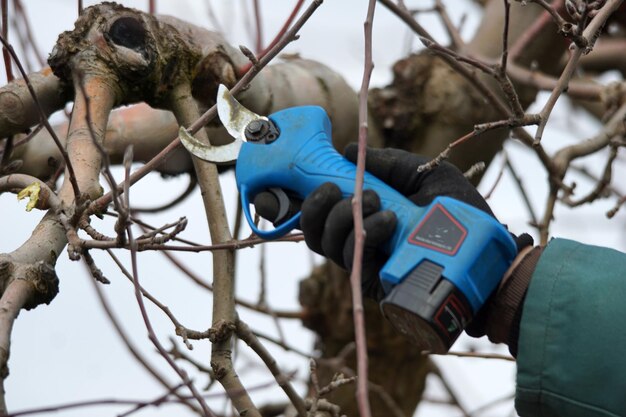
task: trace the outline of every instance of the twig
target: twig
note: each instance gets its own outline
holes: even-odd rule
[[[481,161],[474,163],[467,171],[463,173],[463,176],[469,180],[470,180],[475,177],[479,174],[485,171],[486,167],[486,166],[485,162]]]
[[[487,131],[505,127],[511,128],[534,124],[538,122],[538,115],[524,115],[520,118],[515,118],[480,124],[474,126],[474,130],[459,138],[447,145],[442,152],[430,161],[424,164],[420,165],[417,169],[418,172],[423,172],[432,169],[448,158],[450,153],[454,148]]]
[[[154,228],[148,231],[144,231],[142,235],[137,238],[138,241],[142,239],[148,239],[156,243],[163,243],[163,242],[175,239],[176,235],[186,228],[187,222],[187,217],[182,217],[177,221],[170,223],[166,224],[158,228]],[[175,229],[171,232],[164,232],[171,228]]]
[[[500,76],[503,77],[506,75],[507,66],[508,50],[509,25],[510,23],[510,5],[509,0],[503,0],[504,8],[504,24],[502,40],[503,45],[502,50],[501,61],[499,70],[500,72]]]
[[[553,90],[558,83],[558,79],[536,70],[530,70],[516,64],[510,59],[507,68],[507,74],[510,78],[519,83],[535,87],[542,90]],[[573,98],[591,101],[601,101],[603,94],[609,87],[603,86],[591,80],[575,79],[569,82],[567,90],[567,95]]]
[[[31,129],[31,131],[25,136],[16,140],[13,145],[14,149],[27,143],[41,131],[44,127],[43,123],[39,123],[35,128]]]
[[[613,137],[624,131],[623,121],[626,116],[626,104],[623,104],[611,117],[609,121],[604,125],[602,130],[592,138],[586,141],[571,145],[561,149],[556,153],[553,159],[553,165],[557,174],[550,177],[550,191],[547,198],[546,207],[542,220],[537,226],[540,234],[542,244],[546,244],[549,236],[549,228],[553,218],[553,214],[558,198],[558,193],[562,189],[567,193],[572,193],[572,187],[567,187],[562,181],[572,160],[576,158],[588,155],[601,149],[608,145]]]
[[[107,398],[92,400],[79,401],[71,403],[58,405],[25,410],[7,414],[3,414],[3,417],[17,417],[37,414],[52,413],[67,410],[108,405],[131,405],[135,406],[134,409],[139,409],[151,406],[157,407],[163,404],[179,403],[179,401],[174,401],[166,397],[172,394],[168,392],[168,393],[154,400],[148,401],[144,401],[129,399],[123,399]]]
[[[2,37],[8,42],[8,0],[1,0],[2,16]],[[6,73],[8,82],[13,81],[14,77],[12,70],[11,56],[5,44],[3,48],[3,55]]]
[[[104,276],[103,272],[98,268],[93,258],[88,250],[84,250],[82,254],[84,261],[90,272],[90,273],[95,280],[103,284],[110,284],[110,280]]]
[[[131,227],[128,224],[126,231],[131,248],[132,275],[135,289],[135,295],[146,329],[148,333],[148,337],[155,347],[171,368],[177,373],[181,380],[187,387],[198,402],[202,410],[202,414],[206,417],[215,417],[215,415],[209,408],[204,399],[197,390],[194,384],[185,371],[178,366],[169,355],[166,349],[163,347],[155,333],[144,304],[139,279],[137,257],[137,252],[135,249],[133,236]]]
[[[147,402],[142,404],[140,403],[135,406],[129,410],[125,412],[118,415],[117,417],[126,417],[145,408],[149,406],[153,406],[157,407],[164,403],[168,402],[168,400],[172,392],[175,392],[184,385],[180,384],[173,388],[173,390],[162,395],[151,402]]]
[[[180,336],[188,349],[192,350],[193,348],[187,337],[187,328],[180,323],[168,307],[163,304],[142,286],[139,286],[142,295],[150,301],[166,315],[174,325],[176,334]],[[118,267],[122,273],[132,284],[133,282],[133,276],[124,266],[117,256],[110,250],[106,250],[107,253]]]
[[[524,118],[525,113],[513,84],[507,74],[508,48],[509,29],[510,19],[510,5],[509,0],[503,0],[504,6],[505,18],[504,16],[503,43],[502,52],[500,64],[494,75],[499,84],[501,89],[507,98],[512,111],[517,118]]]
[[[214,373],[212,369],[208,367],[197,361],[185,352],[179,349],[174,338],[170,336],[170,342],[172,343],[172,347],[168,353],[175,359],[185,360],[191,364],[199,371],[208,375],[210,379],[210,384],[214,383]]]
[[[501,90],[507,98],[509,106],[513,113],[514,117],[519,118],[524,117],[524,111],[520,103],[515,89],[506,72],[506,58],[507,54],[506,49],[504,49],[499,66],[492,66],[482,61],[472,57],[462,55],[452,50],[424,37],[420,37],[420,41],[429,49],[437,53],[441,56],[447,56],[456,60],[470,65],[478,69],[484,73],[494,78],[498,83]],[[508,25],[505,25],[505,30],[508,30]],[[504,64],[504,71],[501,69]],[[503,37],[507,39],[508,35]]]
[[[455,50],[460,50],[464,48],[465,44],[461,36],[457,27],[453,24],[451,19],[442,1],[443,0],[435,0],[435,8],[438,13],[439,14],[448,34],[449,35],[453,46]]]
[[[438,356],[451,356],[467,358],[490,359],[496,359],[508,361],[515,362],[515,358],[508,355],[495,354],[491,353],[466,352],[460,352],[450,351],[446,353]]]
[[[453,69],[463,77],[484,96],[493,107],[504,117],[513,117],[512,112],[505,103],[491,91],[489,87],[458,61],[447,55],[441,55],[442,59]],[[391,0],[378,0],[387,8],[410,27],[416,33],[424,38],[433,41],[432,37],[416,22],[406,8],[398,5]],[[541,146],[534,145],[533,149],[550,174],[554,175],[555,171],[550,157]],[[525,130],[518,127],[513,130],[514,134],[523,142],[529,146],[533,146],[533,139]]]
[[[588,53],[592,48],[598,33],[604,25],[609,16],[620,6],[623,0],[607,0],[583,32],[581,36],[585,41],[583,46],[576,44],[571,44],[572,53],[566,65],[559,78],[558,82],[540,113],[541,121],[535,134],[534,145],[538,144],[541,140],[546,125],[552,110],[561,94],[565,91],[582,55]]]
[[[26,13],[22,4],[21,0],[14,0],[13,2],[16,14],[20,16],[22,20],[22,24],[20,26],[24,31],[33,54],[42,68],[46,66],[46,62],[43,56],[44,56],[39,49],[37,42],[35,42],[32,29],[30,23],[30,21]]]
[[[260,313],[271,315],[283,319],[296,319],[301,320],[303,317],[303,312],[299,311],[291,311],[271,310],[266,306],[255,304],[239,299],[235,298],[236,304]],[[183,264],[170,253],[164,249],[159,252],[164,255],[167,259],[194,282],[201,287],[209,291],[213,292],[213,286],[207,283],[190,270],[187,266]],[[135,223],[140,225],[145,229],[145,224],[136,220],[135,218]],[[302,235],[299,235],[301,240]]]
[[[262,24],[261,11],[259,3],[259,0],[252,0],[253,5],[255,26],[256,31],[255,42],[255,49],[257,53],[261,52],[263,43],[263,33]]]
[[[553,216],[554,210],[558,199],[557,197],[559,189],[558,185],[551,181],[550,188],[546,202],[544,214],[541,222],[537,224],[537,228],[539,232],[540,236],[540,245],[546,245],[548,242],[549,234],[549,230],[550,224],[554,217]]]
[[[330,393],[340,387],[347,384],[355,382],[357,378],[353,376],[346,379],[341,373],[335,374],[331,382],[324,387],[320,387],[317,371],[317,363],[312,357],[309,362],[310,376],[312,388],[312,393],[309,401],[311,405],[309,411],[309,416],[316,416],[318,410],[322,405],[322,408],[324,399],[319,398]]]
[[[79,202],[80,192],[74,170],[68,154],[65,148],[56,134],[56,133],[48,121],[47,116],[27,75],[20,61],[12,47],[3,37],[0,37],[0,41],[13,58],[36,106],[40,116],[40,122],[45,126],[47,131],[49,132],[61,154],[64,162],[68,171],[68,179],[72,186],[75,200]]]
[[[294,233],[269,241],[256,237],[252,237],[238,241],[232,240],[232,241],[210,245],[197,245],[184,247],[180,246],[166,245],[157,245],[149,243],[142,244],[138,249],[139,251],[150,250],[167,250],[189,252],[218,251],[216,250],[236,250],[249,247],[253,247],[260,244],[279,242],[300,242],[304,240],[302,233]],[[98,245],[97,242],[93,242],[93,247],[105,248],[106,247],[111,247],[111,245],[103,244]],[[90,246],[88,242],[85,246]]]
[[[540,113],[541,120],[536,131],[534,141],[534,145],[538,145],[542,138],[544,130],[551,112],[560,96],[567,88],[569,81],[573,75],[579,60],[583,53],[583,49],[575,47],[565,67],[560,76],[558,81],[551,94]]]
[[[14,148],[14,136],[12,135],[7,137],[4,144],[3,148],[1,149],[0,166],[0,175],[4,174],[6,168],[9,163],[10,158]]]
[[[140,352],[133,344],[131,340],[122,327],[120,322],[115,315],[104,295],[101,287],[93,280],[89,280],[92,282],[94,289],[102,307],[114,328],[131,354],[157,381],[169,391],[172,391],[172,388],[167,381],[165,377],[160,374],[155,368],[150,365]],[[190,403],[181,395],[175,392],[175,395],[186,405],[192,410],[197,413],[199,411],[195,406]]]
[[[355,343],[349,343],[333,358],[316,358],[317,362],[326,366],[349,377],[355,377],[356,375],[354,371],[345,365],[346,357],[354,352],[355,348]],[[370,381],[368,383],[368,389],[373,393],[377,395],[387,407],[391,416],[396,417],[406,417],[405,413],[391,395],[383,387]]]
[[[261,48],[257,49],[257,56],[262,57],[280,41],[297,15],[304,3],[304,0],[298,0],[292,11],[290,15],[281,28],[275,37],[270,44],[266,48],[262,49]],[[240,72],[243,73],[247,72],[254,64],[257,60],[256,56],[252,55],[255,58],[250,59],[250,62],[241,68]]]
[[[207,11],[207,16],[211,25],[213,26],[218,33],[222,33],[226,37],[227,33],[222,26],[220,21],[217,17],[213,7],[211,3],[211,0],[205,0]]]
[[[558,12],[558,8],[557,7],[558,3],[551,4],[543,0],[529,0],[535,3],[542,7],[552,18],[559,28],[560,29],[569,24],[566,20],[562,18]]]
[[[499,184],[503,176],[504,170],[505,169],[508,158],[507,152],[503,150],[501,153],[502,157],[502,159],[500,167],[498,171],[497,177],[492,185],[486,193],[484,193],[483,198],[488,201],[491,197],[493,193]]]
[[[254,335],[259,338],[265,340],[282,348],[286,350],[297,354],[303,357],[307,358],[311,358],[314,354],[310,352],[305,352],[297,348],[290,345],[283,341],[262,333],[258,331],[253,331]]]
[[[309,371],[311,383],[311,389],[312,391],[311,396],[311,400],[310,415],[315,416],[318,407],[320,386],[319,383],[319,379],[317,373],[317,365],[314,358],[310,358],[309,363]]]
[[[581,166],[570,164],[570,169],[583,175],[591,180],[595,182],[599,182],[600,178],[592,173],[586,166]],[[624,194],[620,191],[608,184],[606,188],[606,192],[611,195],[615,196],[620,200]]]
[[[247,324],[238,319],[236,330],[237,336],[247,344],[261,359],[265,364],[276,380],[278,384],[283,390],[296,409],[300,417],[306,417],[307,413],[306,406],[303,400],[297,393],[291,384],[277,365],[276,361],[267,350],[259,341],[247,325]]]
[[[260,288],[258,300],[257,305],[267,308],[268,314],[272,319],[276,328],[279,337],[282,342],[285,342],[285,336],[277,316],[271,307],[267,302],[266,297],[267,284],[266,261],[266,246],[261,244],[260,251],[259,271],[260,277]]]
[[[626,202],[626,195],[623,195],[618,201],[613,209],[609,210],[605,215],[609,218],[613,218],[617,213],[623,204],[624,205]]]
[[[518,175],[516,170],[513,166],[509,158],[506,158],[506,166],[513,178],[515,183],[516,184],[524,202],[530,216],[531,220],[531,224],[537,225],[538,219],[532,204],[524,186],[521,177]]]
[[[458,397],[455,392],[452,388],[436,363],[430,359],[429,360],[428,365],[431,372],[438,377],[447,392],[450,397],[450,403],[456,406],[461,412],[463,417],[470,417],[470,414],[461,403]]]
[[[533,41],[549,22],[554,21],[549,10],[544,10],[531,26],[522,33],[510,49],[509,57],[511,62],[516,62],[519,57],[526,47]],[[563,7],[564,0],[554,0],[552,4],[553,8],[558,11]],[[560,23],[556,22],[558,26]]]
[[[357,358],[357,371],[358,377],[356,395],[360,417],[371,417],[371,412],[367,387],[368,379],[368,360],[363,301],[362,297],[361,280],[365,234],[363,222],[362,202],[368,129],[368,104],[367,99],[370,80],[374,65],[372,58],[372,29],[376,0],[369,0],[367,15],[364,24],[364,65],[362,82],[359,94],[359,121],[357,165],[354,189],[354,195],[352,199],[352,209],[354,220],[354,234],[355,238],[352,268],[350,275],[350,285],[352,293],[352,302]]]
[[[149,229],[153,231],[159,229],[159,228],[153,226],[148,224],[141,219],[137,216],[133,216],[131,219],[133,223],[141,227],[144,233],[149,233]],[[191,246],[201,246],[201,244],[182,238],[178,236],[174,236],[172,240],[178,242],[187,244]],[[115,213],[104,213],[107,215],[115,217]]]
[[[194,398],[187,395],[184,396],[177,393],[177,390],[184,385],[181,384],[168,390],[168,395],[163,395],[154,400],[148,401],[144,401],[132,399],[97,399],[46,407],[30,409],[15,412],[1,415],[4,417],[18,417],[36,414],[40,414],[85,407],[107,405],[135,405],[133,409],[119,415],[120,416],[128,415],[133,412],[137,411],[136,407],[144,408],[151,405],[158,406],[162,404],[185,404],[185,401]],[[251,391],[256,390],[265,389],[275,384],[273,380],[271,382],[261,383],[250,388]],[[203,395],[204,398],[222,398],[224,394],[208,393]],[[179,399],[168,398],[173,395]],[[192,411],[197,413],[197,409]]]
[[[592,202],[604,194],[609,184],[611,183],[613,162],[617,156],[618,150],[618,146],[610,146],[609,154],[602,175],[593,190],[592,190],[585,196],[577,200],[573,200],[568,194],[561,200],[570,207],[575,207]]]
[[[177,205],[183,201],[190,196],[195,189],[197,185],[197,178],[193,175],[188,175],[189,182],[186,188],[179,196],[175,198],[170,202],[160,206],[154,207],[131,207],[130,210],[132,214],[139,213],[156,213],[164,211],[173,207]]]

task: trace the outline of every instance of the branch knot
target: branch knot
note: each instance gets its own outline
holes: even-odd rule
[[[219,320],[209,330],[209,339],[212,343],[216,343],[221,342],[228,339],[236,329],[236,324],[230,321],[223,320]]]

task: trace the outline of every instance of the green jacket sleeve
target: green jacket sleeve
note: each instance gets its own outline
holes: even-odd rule
[[[517,382],[516,407],[520,417],[619,417],[626,415],[626,254],[610,249],[586,245],[563,239],[554,239],[545,248],[534,272],[525,300],[520,327]]]

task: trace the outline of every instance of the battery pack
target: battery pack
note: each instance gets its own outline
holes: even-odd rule
[[[432,353],[446,353],[472,318],[472,309],[465,296],[450,282],[442,276],[443,267],[426,260],[421,263],[400,283],[394,287],[381,303],[383,313],[397,330],[409,337],[419,350]]]

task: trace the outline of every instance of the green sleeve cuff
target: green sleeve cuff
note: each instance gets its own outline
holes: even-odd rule
[[[520,327],[519,341],[516,407],[520,416],[615,417],[626,416],[626,364],[623,351],[626,341],[626,255],[615,250],[586,245],[563,239],[553,239],[545,249],[537,265],[526,296]]]

